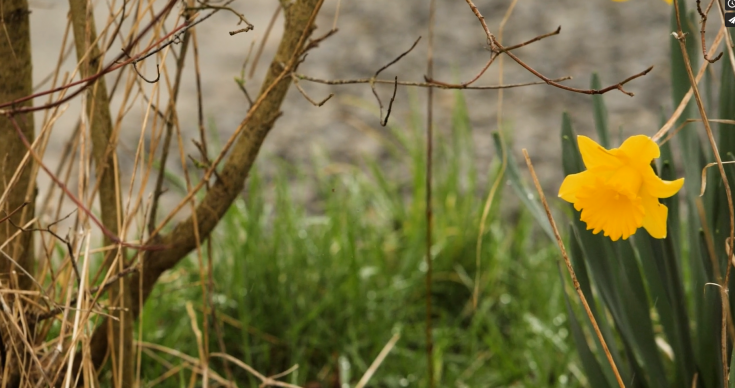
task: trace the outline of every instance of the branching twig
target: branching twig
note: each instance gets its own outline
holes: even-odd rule
[[[673,126],[684,111],[688,104],[693,94],[692,88],[690,86],[689,90],[682,99],[674,112],[664,125],[651,137],[653,141],[659,141],[663,135],[665,135]],[[709,55],[713,55],[722,40],[726,35],[726,27],[722,26],[718,34],[715,38],[709,52]],[[695,78],[696,83],[698,84],[705,72],[710,62],[704,62],[700,68]]]
[[[302,51],[304,53],[311,50],[312,49],[317,48],[320,43],[333,35],[338,32],[338,29],[334,28],[323,35],[314,39],[310,39],[305,47]]]
[[[316,101],[309,97],[305,91],[299,84],[299,79],[293,72],[291,75],[293,80],[293,84],[297,89],[310,103],[316,107],[321,107],[330,99],[334,96],[334,93],[331,93],[325,98],[319,102]],[[247,97],[247,92],[243,89]],[[395,97],[395,92],[394,95]],[[249,95],[248,98],[249,100]]]
[[[447,84],[441,84],[434,82],[421,82],[399,81],[396,83],[401,86],[409,86],[429,88],[450,89],[477,90],[490,90],[507,89],[530,86],[537,85],[545,85],[547,82],[539,81],[524,83],[496,85],[476,86],[467,86]],[[294,74],[301,80],[306,80],[312,82],[330,85],[370,84],[371,78],[355,79],[346,79],[330,80],[322,79],[301,74]],[[376,79],[371,81],[375,84],[396,84],[394,80]],[[553,79],[554,82],[562,82],[573,78],[568,76],[560,78]]]
[[[601,89],[580,89],[566,86],[558,83],[540,73],[513,54],[510,50],[512,46],[508,47],[504,47],[489,30],[484,18],[472,1],[473,0],[466,0],[472,11],[481,23],[486,34],[491,51],[496,54],[504,53],[527,70],[542,80],[547,84],[565,90],[577,93],[593,95],[596,94],[602,94],[616,89],[630,96],[634,96],[634,94],[624,90],[623,85],[635,79],[645,75],[653,69],[653,66],[614,85]]]
[[[102,284],[85,291],[85,293],[91,294],[95,294],[101,291],[105,291],[121,279],[131,274],[139,271],[138,265],[133,265],[112,275],[109,279]],[[55,307],[45,312],[40,312],[35,315],[35,321],[38,322],[51,318],[61,313],[64,309],[64,305],[55,304]],[[77,303],[76,302],[80,296],[79,294],[71,298],[71,304]]]
[[[419,35],[419,37],[408,50],[402,53],[397,57],[393,60],[376,71],[373,77],[370,78],[369,82],[372,92],[376,99],[379,105],[380,113],[380,124],[383,126],[387,125],[387,121],[391,111],[393,102],[394,101],[398,85],[397,76],[395,77],[393,94],[388,108],[388,112],[384,119],[382,113],[384,107],[380,98],[374,86],[377,76],[383,71],[400,60],[414,49],[420,40],[421,38]]]
[[[452,84],[443,82],[425,77],[427,82],[451,88],[465,88],[478,80],[492,64],[498,56],[498,53],[493,52],[490,59],[477,75],[469,81],[459,84]],[[560,34],[561,29],[560,25],[555,31],[540,35],[522,43],[511,46],[505,48],[505,51],[508,51],[517,49],[551,36]]]
[[[21,225],[17,225],[11,220],[8,221],[16,228],[24,232],[36,232],[34,231],[46,232],[50,234],[59,241],[65,244],[66,247],[71,260],[72,268],[75,273],[77,280],[77,284],[79,285],[81,281],[80,273],[77,266],[76,261],[71,243],[68,238],[63,238],[49,228],[57,224],[62,222],[70,217],[77,210],[74,210],[68,214],[64,217],[55,221],[47,226],[45,229],[37,228],[25,228]],[[26,202],[21,208],[27,204]],[[12,214],[8,216],[9,218]]]
[[[499,42],[495,41],[495,45],[499,48],[499,52],[503,52],[520,65],[530,72],[550,85],[561,89],[577,93],[592,95],[599,94],[603,94],[616,89],[629,96],[634,96],[634,94],[623,89],[623,85],[633,80],[643,76],[650,72],[654,68],[652,66],[641,72],[632,76],[631,76],[620,82],[602,89],[580,89],[567,86],[555,82],[537,71],[531,67],[505,48]]]
[[[5,115],[44,110],[58,106],[74,98],[101,77],[107,74],[135,61],[144,59],[156,53],[177,41],[178,33],[186,30],[202,22],[213,14],[206,15],[196,22],[190,23],[186,22],[149,46],[140,53],[125,61],[119,62],[126,55],[125,52],[129,52],[152,27],[168,13],[176,2],[176,0],[170,0],[166,7],[149,23],[123,51],[120,55],[101,71],[84,79],[42,92],[37,93],[18,99],[8,102],[0,103],[0,113]],[[21,103],[42,96],[58,92],[78,85],[82,85],[81,89],[76,90],[65,97],[54,102],[37,106],[17,107]],[[150,50],[162,43],[163,45],[152,51]],[[163,42],[173,36],[174,38],[165,43]],[[3,109],[1,108],[14,107],[10,109]]]
[[[138,245],[130,243],[124,241],[113,233],[107,228],[103,224],[67,187],[67,186],[47,168],[40,157],[32,147],[23,133],[13,115],[8,114],[8,117],[15,128],[16,132],[31,155],[38,164],[47,174],[77,206],[80,209],[85,213],[94,224],[98,226],[105,236],[109,238],[114,244],[119,244],[123,247],[142,250],[160,250],[166,248],[162,246],[146,245]]]
[[[0,218],[0,223],[2,223],[8,220],[16,213],[22,209],[29,204],[29,202],[25,202],[22,204],[14,210],[12,211],[6,216],[2,218]]]
[[[700,0],[697,0],[696,3],[698,12],[701,18],[701,28],[700,30],[702,51],[704,59],[710,63],[713,63],[719,60],[723,55],[724,51],[717,56],[713,59],[710,59],[707,53],[706,47],[705,36],[705,28],[707,20],[707,16],[713,5],[715,0],[711,0],[704,13],[701,8]]]
[[[197,2],[202,5],[198,7],[189,7],[185,8],[186,11],[211,9],[216,10],[226,10],[231,12],[236,15],[240,19],[238,25],[245,23],[246,27],[242,29],[234,31],[229,32],[230,36],[243,32],[247,32],[254,29],[254,25],[251,24],[244,16],[244,15],[236,11],[232,8],[228,6],[232,1],[229,2],[225,5],[221,6],[208,4],[200,0]]]
[[[486,35],[487,43],[490,47],[492,52],[496,52],[497,48],[495,46],[495,37],[490,31],[485,20],[484,16],[482,15],[474,4],[472,0],[465,0],[477,18],[480,22]]]

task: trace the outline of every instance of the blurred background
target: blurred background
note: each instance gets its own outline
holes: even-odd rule
[[[637,0],[629,2],[557,0],[552,1],[522,0],[517,3],[505,25],[502,40],[505,45],[515,44],[562,27],[560,34],[518,50],[515,54],[549,78],[574,77],[565,84],[588,89],[592,72],[598,72],[605,86],[614,84],[653,65],[653,72],[625,86],[635,97],[614,91],[606,94],[612,130],[621,128],[626,135],[634,133],[653,134],[659,125],[661,107],[671,111],[667,55],[671,38],[667,28],[671,7],[661,0]],[[428,2],[420,0],[342,0],[337,25],[339,32],[322,43],[299,68],[302,74],[325,79],[369,78],[375,71],[409,48],[420,35],[422,39],[410,54],[381,74],[382,78],[421,82],[425,76],[428,39]],[[336,97],[317,109],[292,88],[283,109],[284,113],[267,139],[263,152],[297,163],[309,160],[315,147],[321,148],[337,161],[354,162],[362,155],[379,156],[386,151],[369,131],[386,132],[379,124],[377,105],[368,85],[327,86],[301,81],[303,88],[317,101],[334,92]],[[248,52],[256,50],[279,3],[274,0],[236,1],[231,5],[256,27],[252,31],[231,36],[227,32],[241,28],[235,15],[222,11],[198,27],[205,121],[216,126],[221,138],[226,139],[243,118],[248,101],[233,79],[240,76]],[[549,188],[560,182],[558,126],[562,112],[569,111],[579,133],[592,134],[591,97],[542,85],[505,90],[502,112],[503,127],[511,136],[515,151],[527,147],[538,164],[539,174]],[[435,78],[449,82],[465,81],[474,77],[490,57],[481,26],[464,1],[442,0],[437,2],[434,65]],[[67,3],[54,0],[30,0],[35,83],[47,77],[56,64],[67,19]],[[478,168],[487,168],[494,153],[489,132],[498,130],[498,90],[465,91],[472,125]],[[184,133],[198,134],[194,69],[189,65],[185,70],[179,108]],[[405,121],[413,108],[425,113],[425,89],[399,87],[390,123]],[[246,79],[246,86],[251,96],[258,94],[261,80],[282,33],[282,16],[278,17],[253,78]],[[512,1],[508,0],[475,1],[495,35]],[[446,131],[455,92],[437,90],[435,112],[437,131]],[[503,83],[537,82],[536,78],[506,57],[503,62]],[[316,36],[327,32],[332,26],[338,1],[327,0],[318,18]],[[140,121],[127,120],[121,136],[132,151],[138,136]],[[57,126],[73,126],[79,116],[79,100],[74,100]],[[498,85],[500,64],[496,62],[475,85]],[[151,78],[156,72],[153,58],[138,67]],[[107,24],[106,7],[96,7],[98,26]],[[393,87],[379,84],[378,89],[386,105]],[[131,117],[143,117],[145,105],[134,107]],[[73,70],[73,54],[64,67]],[[170,161],[170,168],[178,168],[179,161]]]

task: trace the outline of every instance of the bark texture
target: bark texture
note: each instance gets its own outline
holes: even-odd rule
[[[32,68],[28,0],[5,0],[0,2],[0,32],[0,102],[11,101],[32,94]],[[20,165],[26,153],[26,148],[17,134],[15,126],[7,116],[0,116],[0,198],[7,191],[5,199],[0,205],[0,217],[3,217],[25,203],[29,204],[10,219],[17,225],[23,225],[34,217],[35,186],[31,179],[30,157],[24,166]],[[28,365],[24,362],[27,356],[20,340],[21,335],[30,338],[32,333],[22,333],[15,329],[10,321],[16,318],[3,314],[0,324],[0,336],[2,340],[0,348],[0,359],[8,380],[3,382],[11,387],[21,384],[21,369]],[[32,233],[21,233],[2,250],[31,274],[33,265]],[[20,289],[28,289],[32,283],[30,279],[21,271],[15,268],[15,264],[4,256],[0,256],[0,288]],[[32,114],[20,114],[13,116],[25,136],[32,143],[34,136],[34,122]],[[17,230],[10,222],[5,222],[0,225],[0,245],[5,244]],[[11,180],[16,171],[22,171],[15,181]],[[31,100],[17,106],[31,106]],[[6,302],[11,302],[11,295],[5,294]]]
[[[27,0],[5,0],[1,3],[3,19],[1,23],[3,32],[0,36],[0,102],[10,101],[32,94],[32,76],[31,47],[29,27],[29,13]],[[26,153],[26,149],[16,132],[11,120],[4,116],[0,116],[0,195],[9,189],[9,194],[0,206],[3,217],[28,201],[28,206],[14,215],[12,219],[16,225],[23,225],[33,217],[35,187],[31,181],[31,174],[30,162],[25,165],[19,178],[13,183],[11,180]],[[30,271],[32,264],[31,233],[23,233],[3,250],[22,266]],[[14,117],[27,139],[32,143],[34,136],[34,122],[32,114],[19,114]],[[14,264],[3,257],[0,261],[0,278],[4,286],[8,286],[9,274]],[[4,243],[18,230],[8,222],[0,224],[0,244]],[[21,273],[18,273],[21,288],[27,288],[31,280]],[[28,101],[17,106],[30,106],[32,102]]]

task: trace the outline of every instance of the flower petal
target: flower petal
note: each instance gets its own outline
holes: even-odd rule
[[[668,210],[666,206],[660,203],[656,197],[646,195],[642,197],[642,202],[644,209],[643,227],[645,228],[652,237],[660,239],[666,238],[667,234],[667,216]]]
[[[622,161],[612,153],[600,145],[590,138],[585,136],[579,135],[577,138],[580,152],[584,163],[588,170],[602,168],[616,168],[622,165]]]
[[[594,184],[594,176],[587,171],[584,171],[580,173],[568,175],[564,180],[559,190],[558,196],[568,202],[573,203],[577,200],[576,196],[579,191],[585,185],[590,186]]]
[[[604,231],[604,235],[615,241],[621,238],[626,239],[642,226],[644,215],[644,211],[640,197],[629,197],[621,194],[614,188],[598,180],[596,185],[590,186],[585,185],[577,194],[577,200],[574,205],[576,209],[581,211],[581,221],[586,222],[588,230],[592,229],[594,234]]]
[[[649,165],[653,159],[660,157],[660,151],[657,144],[647,136],[643,135],[635,135],[637,136],[632,136],[625,140],[618,150],[628,157],[630,161],[636,164],[639,163]]]
[[[644,190],[653,197],[660,198],[667,198],[676,194],[681,188],[684,182],[684,178],[681,178],[674,181],[665,181],[661,179],[654,173],[652,168],[649,167],[643,171],[643,182]]]
[[[610,186],[614,187],[619,193],[632,197],[636,197],[639,193],[642,182],[642,178],[639,169],[626,165],[619,168],[607,178],[606,183]]]

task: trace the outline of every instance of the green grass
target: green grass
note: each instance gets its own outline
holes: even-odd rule
[[[370,381],[369,387],[426,386],[425,323],[425,192],[423,126],[420,117],[413,117],[407,126],[390,128],[388,161],[365,160],[359,165],[335,165],[324,155],[316,153],[310,166],[282,165],[275,179],[267,181],[255,170],[249,178],[245,195],[232,207],[212,237],[213,299],[227,352],[268,376],[298,364],[298,370],[282,380],[301,385],[319,381],[322,387],[334,387],[334,378],[353,387],[392,335],[400,332],[401,338]],[[556,265],[558,251],[523,211],[513,218],[501,218],[497,210],[503,206],[501,195],[496,198],[483,239],[480,298],[476,311],[472,309],[472,292],[476,275],[475,250],[482,208],[490,185],[478,187],[479,174],[486,174],[491,183],[498,170],[476,172],[468,117],[461,94],[457,94],[452,130],[437,131],[433,195],[434,199],[433,292],[435,359],[438,387],[548,387],[585,385],[568,331],[566,309]],[[198,258],[193,255],[161,282],[144,308],[143,339],[198,357],[196,341],[185,305],[186,301],[193,301],[201,329],[202,298]],[[143,379],[151,381],[169,369],[158,360],[143,354]],[[317,201],[306,204],[293,201],[291,185],[315,187]],[[163,386],[188,386],[190,371],[181,371],[163,382]],[[257,386],[259,382],[233,365],[229,365],[240,386]],[[210,319],[210,352],[220,348]],[[182,360],[160,353],[155,354],[173,365],[182,365]],[[213,359],[210,364],[220,375],[226,375],[222,362]],[[280,163],[272,159],[261,159],[258,163]],[[399,169],[386,169],[385,165],[404,166]],[[408,167],[410,175],[400,173]]]

